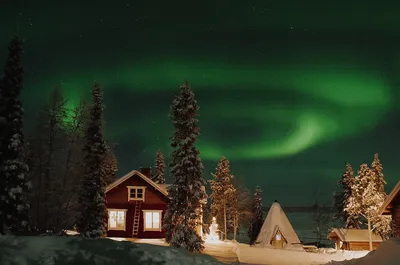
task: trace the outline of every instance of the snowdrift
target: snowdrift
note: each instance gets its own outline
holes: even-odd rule
[[[365,257],[353,260],[346,261],[340,262],[331,262],[327,264],[332,265],[400,265],[400,238],[396,238],[388,241],[383,242],[376,251],[371,252],[367,255]]]
[[[108,239],[89,239],[78,237],[56,237],[52,236],[32,237],[22,237],[0,236],[0,265],[69,265],[73,264],[86,265],[122,265],[126,264],[145,265],[185,265],[189,264],[202,265],[219,265],[223,264],[208,255],[193,254],[183,249],[177,249],[166,247],[143,244],[136,244],[126,241],[119,242]]]
[[[253,247],[248,245],[242,244],[238,244],[236,250],[239,262],[244,263],[250,264],[281,265],[318,265],[325,264],[331,261],[343,261],[347,259],[359,258],[365,256],[369,251],[340,251],[333,253],[316,253],[304,252],[288,250],[281,250],[277,249]]]

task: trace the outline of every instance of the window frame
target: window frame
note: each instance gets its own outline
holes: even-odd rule
[[[128,201],[145,201],[145,191],[147,187],[143,186],[127,186],[128,197]],[[133,198],[131,196],[131,191],[132,189],[136,190],[135,193],[135,197],[137,196],[137,190],[142,190],[142,198]]]
[[[106,210],[108,210],[108,227],[107,225],[108,231],[126,231],[126,225],[127,213],[128,209],[113,209],[111,208]],[[124,221],[123,228],[111,228],[110,225],[110,212],[113,211],[117,212],[117,220],[118,218],[118,212],[124,212]]]
[[[161,232],[162,230],[162,214],[163,210],[142,210],[143,214],[143,230],[144,232],[149,231],[154,231]],[[147,212],[155,213],[159,213],[159,228],[146,228],[146,213],[149,213]],[[153,214],[152,216],[152,225],[153,223]]]

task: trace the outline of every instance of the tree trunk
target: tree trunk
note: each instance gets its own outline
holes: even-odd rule
[[[369,241],[369,248],[371,252],[373,250],[372,245],[372,238],[371,223],[370,216],[368,216],[368,225]]]
[[[224,211],[224,240],[227,240],[227,224],[226,209],[226,201],[225,197],[223,201]]]
[[[36,188],[36,228],[42,228],[41,217],[41,209],[39,209],[43,206],[41,205],[42,193],[42,160],[40,159],[39,169],[38,178],[38,184]]]
[[[4,231],[4,213],[1,213],[0,216],[0,235],[4,235],[5,234]]]
[[[236,241],[237,232],[238,224],[238,219],[236,216],[234,219],[234,236],[233,240]]]

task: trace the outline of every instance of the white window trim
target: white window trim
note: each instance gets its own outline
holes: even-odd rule
[[[163,210],[142,210],[143,212],[143,231],[156,231],[161,232],[162,230],[162,214]],[[146,212],[159,212],[160,214],[159,221],[160,227],[158,228],[146,228]]]
[[[108,210],[108,227],[107,227],[109,231],[126,231],[126,225],[127,211],[129,210],[125,209],[110,209],[112,208],[106,210]],[[122,229],[114,228],[110,228],[110,211],[123,211],[125,212],[124,217],[124,225]]]
[[[145,193],[146,187],[144,186],[125,186],[127,187],[128,195],[127,195],[128,197],[128,201],[143,201],[144,203],[145,199]],[[141,189],[143,192],[143,197],[141,198],[131,198],[130,195],[131,189]]]

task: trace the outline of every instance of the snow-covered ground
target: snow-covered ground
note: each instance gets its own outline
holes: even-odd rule
[[[205,244],[204,254],[210,255],[211,256],[222,262],[226,263],[230,263],[237,262],[238,260],[236,252],[237,244],[231,241],[227,241],[209,242],[206,241]]]
[[[388,241],[383,242],[377,250],[370,253],[363,258],[357,259],[341,262],[332,262],[328,264],[333,265],[400,265],[400,238],[396,238]]]
[[[144,265],[184,265],[188,264],[197,265],[222,265],[215,258],[226,263],[235,263],[239,262],[244,264],[293,265],[320,265],[324,264],[337,265],[400,265],[400,239],[395,239],[383,243],[376,251],[369,253],[365,251],[335,251],[331,249],[321,249],[319,253],[313,253],[252,247],[245,244],[238,244],[231,241],[206,242],[204,254],[193,254],[181,249],[169,248],[162,239],[123,239],[119,238],[101,239],[86,239],[74,236],[66,237],[47,236],[35,237],[22,237],[0,236],[0,265],[68,265],[72,264],[87,265],[135,264]]]
[[[238,244],[236,251],[239,262],[249,264],[284,265],[318,265],[325,264],[331,261],[343,261],[347,259],[359,258],[368,254],[368,251],[349,251],[327,252],[314,253],[288,250],[282,250],[265,248],[253,247],[246,244]]]
[[[185,250],[147,244],[137,244],[127,241],[118,241],[107,239],[87,239],[79,237],[59,237],[53,236],[31,237],[22,237],[0,236],[0,265],[70,265],[74,264],[85,265],[106,265],[117,264],[122,265],[127,264],[146,265],[185,265],[189,264],[198,265],[220,265],[223,264],[208,255],[192,254]]]
[[[227,263],[232,263],[238,261],[236,253],[236,249],[237,245],[231,241],[206,241],[204,245],[205,247],[203,254],[211,256],[222,262]],[[109,238],[116,241],[126,241],[133,242],[139,244],[147,244],[165,247],[169,245],[162,239],[145,239],[125,238],[127,239],[121,238]]]

